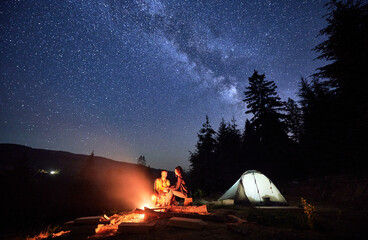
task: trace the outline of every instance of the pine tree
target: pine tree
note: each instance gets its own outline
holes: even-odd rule
[[[95,177],[95,164],[94,155],[94,151],[92,151],[92,152],[84,162],[81,169],[80,170],[79,174],[78,174],[80,179],[84,181],[91,181],[91,179]]]
[[[241,169],[258,169],[257,162],[259,158],[257,154],[259,153],[259,140],[256,134],[255,129],[255,128],[248,118],[247,120],[246,118],[245,125],[242,137],[242,151],[241,156],[242,160],[241,165]]]
[[[358,1],[348,0],[350,1],[339,1],[333,0],[327,4],[330,11],[327,17],[328,26],[320,31],[320,35],[324,35],[328,38],[313,49],[321,54],[318,59],[328,60],[330,63],[318,69],[317,76],[327,79],[329,86],[339,93],[350,97],[367,99],[366,90],[368,86],[367,76],[368,56],[368,50],[367,46],[368,38],[368,4],[362,4]]]
[[[233,118],[230,123],[226,124],[224,118],[220,123],[216,138],[217,143],[215,149],[215,167],[214,176],[217,180],[217,184],[213,185],[217,188],[213,190],[223,190],[233,183],[234,177],[242,173],[240,169],[241,161],[241,135],[239,130],[237,127],[236,120]]]
[[[147,164],[145,157],[146,156],[140,155],[137,160],[137,164],[139,165],[146,166]]]
[[[330,89],[334,100],[330,105],[339,107],[333,112],[335,121],[331,127],[331,140],[338,141],[335,148],[339,150],[339,156],[345,158],[340,160],[339,164],[333,165],[341,165],[341,170],[345,171],[350,168],[355,168],[355,171],[364,173],[368,166],[363,159],[368,153],[366,148],[368,131],[368,94],[365,93],[368,86],[367,76],[368,56],[368,4],[353,0],[345,1],[337,1],[333,0],[328,5],[330,12],[327,16],[328,26],[321,30],[320,34],[328,38],[325,41],[316,46],[314,50],[320,53],[319,59],[329,60],[328,64],[318,69],[316,76],[326,79],[325,83]]]
[[[242,141],[244,145],[245,145],[257,142],[256,141],[255,134],[255,130],[254,126],[253,126],[248,118],[247,118],[245,122],[245,125],[242,137]]]
[[[234,116],[231,120],[231,125],[229,122],[229,128],[232,139],[232,142],[236,145],[240,145],[241,143],[241,133],[236,122],[236,118],[235,120]]]
[[[290,141],[286,135],[285,116],[282,112],[284,107],[284,103],[281,100],[276,91],[277,87],[273,81],[269,81],[265,79],[265,74],[260,74],[255,70],[252,76],[248,78],[249,80],[249,85],[244,93],[246,98],[243,100],[247,105],[247,109],[246,114],[251,113],[253,116],[250,121],[251,124],[254,129],[255,143],[253,144],[258,145],[258,149],[252,149],[257,165],[264,169],[268,169],[265,171],[270,171],[269,175],[273,173],[282,173],[282,169],[285,169],[291,159],[291,155],[289,153]]]
[[[301,136],[302,132],[302,115],[301,110],[297,104],[293,99],[290,98],[289,97],[285,107],[286,113],[286,123],[285,121],[288,130],[288,134],[291,139],[299,144]]]
[[[244,93],[246,98],[243,100],[247,105],[247,109],[246,114],[253,114],[251,121],[259,138],[259,141],[264,142],[273,141],[277,138],[282,138],[286,137],[284,129],[283,121],[285,117],[281,112],[284,106],[281,100],[276,91],[277,87],[275,83],[272,81],[265,80],[265,74],[259,75],[256,69],[253,74],[249,79],[249,85]]]
[[[214,138],[215,132],[212,128],[210,124],[208,116],[206,114],[206,120],[198,134],[198,141],[196,145],[196,149],[194,152],[190,152],[190,156],[189,160],[191,164],[191,169],[190,173],[191,177],[191,186],[195,189],[200,189],[208,191],[211,187],[212,183],[211,182],[212,178],[210,177],[211,171],[214,166],[213,162],[214,156],[214,152],[216,141]]]
[[[339,105],[336,104],[336,95],[331,93],[325,83],[315,78],[310,83],[302,78],[301,81],[299,94],[302,113],[303,128],[300,140],[302,151],[302,155],[305,160],[305,167],[307,172],[317,175],[320,174],[333,173],[331,172],[337,173],[339,168],[341,168],[341,162],[344,157],[343,151],[344,147],[342,143],[343,139],[342,132],[338,131],[339,123],[339,117],[337,114]]]
[[[243,173],[243,171],[241,168],[243,165],[243,161],[241,153],[242,142],[242,138],[241,133],[236,122],[235,118],[231,118],[231,123],[228,123],[229,135],[229,142],[231,143],[229,147],[229,152],[233,157],[231,167],[229,172],[233,174],[235,173],[235,174],[239,175]]]

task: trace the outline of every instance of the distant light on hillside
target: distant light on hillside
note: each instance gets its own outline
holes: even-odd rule
[[[60,170],[52,170],[48,173],[50,173],[50,175],[56,175],[60,173]]]
[[[60,173],[60,170],[52,170],[48,171],[43,169],[39,169],[39,172],[45,174],[56,175]]]

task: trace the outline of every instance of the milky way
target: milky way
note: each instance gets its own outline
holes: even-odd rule
[[[324,7],[325,1],[204,1],[143,0],[129,1],[13,1],[0,2],[0,142],[22,144],[34,147],[88,154],[94,150],[95,154],[118,160],[132,162],[140,155],[144,155],[152,167],[173,169],[177,164],[188,168],[189,151],[194,149],[198,133],[207,113],[213,126],[216,130],[222,117],[227,121],[234,117],[241,129],[246,118],[243,92],[254,69],[266,74],[266,78],[276,82],[280,96],[284,101],[289,97],[297,100],[297,93],[300,77],[309,77],[323,62],[314,61],[317,54],[310,50],[323,40],[317,33],[327,24],[323,17],[328,10]]]

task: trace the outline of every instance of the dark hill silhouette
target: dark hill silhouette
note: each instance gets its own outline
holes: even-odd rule
[[[28,166],[35,170],[43,169],[47,170],[58,170],[65,175],[75,175],[80,171],[89,155],[70,153],[70,152],[50,150],[38,149],[16,144],[0,144],[0,170],[3,171],[13,168],[14,164],[22,159],[26,159]],[[99,174],[103,175],[105,171],[110,168],[121,168],[128,169],[137,167],[137,164],[117,161],[103,157],[98,156],[94,156],[93,159]],[[150,168],[150,172],[155,177],[160,175],[161,169]]]
[[[107,158],[91,155],[76,154],[63,151],[58,151],[39,149],[13,144],[0,144],[0,188],[7,193],[4,204],[3,214],[10,217],[7,224],[0,226],[0,232],[18,232],[36,227],[48,222],[61,222],[81,216],[98,215],[109,212],[118,212],[124,210],[130,210],[150,203],[150,197],[153,191],[153,185],[154,179],[160,176],[160,170],[133,163],[119,162]],[[52,170],[59,170],[60,174],[56,175],[48,174]],[[170,180],[174,178],[173,172],[169,172]]]

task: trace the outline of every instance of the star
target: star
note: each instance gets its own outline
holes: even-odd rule
[[[217,128],[222,118],[229,122],[234,116],[239,127],[243,126],[246,118],[243,92],[254,69],[266,74],[266,78],[276,82],[279,94],[284,101],[290,97],[297,100],[298,83],[301,77],[309,77],[323,62],[314,60],[318,54],[310,50],[323,40],[318,36],[319,30],[326,26],[324,1],[179,1],[157,0],[115,1],[61,1],[51,2],[30,0],[26,1],[4,1],[0,3],[1,28],[0,43],[0,142],[24,144],[34,147],[60,150],[89,154],[94,150],[95,154],[121,161],[134,162],[136,158],[144,153],[148,164],[153,167],[171,169],[178,165],[189,168],[188,151],[193,149],[197,140],[197,133],[208,114],[213,127]]]

